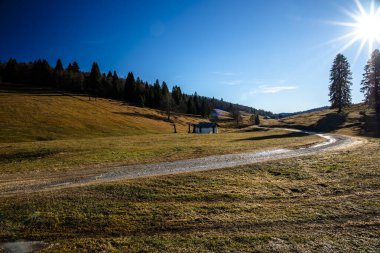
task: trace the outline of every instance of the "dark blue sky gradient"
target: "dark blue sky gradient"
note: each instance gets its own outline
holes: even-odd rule
[[[72,1],[38,1],[0,0],[0,61],[6,61],[13,56],[19,61],[31,61],[38,58],[46,58],[53,67],[57,58],[61,58],[66,67],[69,62],[77,60],[82,70],[89,70],[93,61],[98,62],[102,72],[115,69],[123,77],[131,70],[143,79],[153,83],[155,79],[164,80],[171,86],[179,85],[188,93],[198,93],[277,112],[302,110],[327,105],[329,71],[333,58],[347,40],[329,44],[325,43],[350,31],[349,29],[331,25],[326,21],[350,21],[342,9],[355,10],[355,2],[347,0],[274,0],[270,1],[258,0],[203,0],[183,1],[179,0],[135,1],[88,1],[84,0]],[[366,51],[353,63],[358,45],[356,45],[344,52],[351,62],[354,75],[353,100],[358,103],[363,96],[358,92],[363,67],[368,56]]]

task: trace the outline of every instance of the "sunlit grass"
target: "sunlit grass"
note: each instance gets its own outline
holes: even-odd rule
[[[288,136],[288,132],[275,130],[265,131],[226,133],[215,135],[183,134],[157,134],[133,136],[107,137],[99,138],[28,142],[0,144],[0,172],[4,173],[23,172],[28,172],[40,170],[53,172],[57,170],[77,169],[94,165],[105,165],[130,164],[162,162],[190,158],[204,157],[210,155],[244,152],[255,152],[266,149],[272,149],[284,147],[291,148],[299,147],[322,141],[320,137],[303,135],[295,136]],[[272,136],[282,136],[286,138],[272,138]],[[258,137],[263,138],[258,140],[252,139]]]
[[[228,251],[263,251],[270,252],[319,251],[323,249],[341,252],[353,252],[357,251],[376,252],[379,244],[380,228],[380,203],[379,178],[380,141],[373,139],[365,146],[353,150],[285,160],[211,171],[145,178],[53,191],[7,197],[0,197],[1,204],[0,209],[0,240],[32,239],[57,243],[49,251],[60,251],[94,250],[139,252]]]
[[[30,93],[30,91],[10,91],[6,89],[2,90],[0,85],[0,143],[49,140],[94,138],[99,137],[140,135],[162,133],[173,133],[173,128],[172,123],[168,122],[166,114],[152,109],[129,106],[124,105],[120,102],[104,99],[90,100],[89,102],[88,97],[52,92]],[[200,121],[200,118],[191,117],[180,115],[176,115],[171,118],[176,122],[178,132],[186,133],[188,129],[187,123]]]

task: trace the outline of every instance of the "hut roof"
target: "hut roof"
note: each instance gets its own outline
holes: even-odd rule
[[[193,124],[193,126],[203,128],[210,128],[217,127],[218,125],[218,124],[210,122],[200,122],[196,124]]]

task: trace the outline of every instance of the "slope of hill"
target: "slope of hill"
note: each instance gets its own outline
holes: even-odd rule
[[[0,142],[17,142],[22,141],[45,140],[80,138],[88,138],[108,136],[131,135],[138,135],[150,133],[173,133],[173,124],[167,120],[167,116],[162,112],[157,110],[124,105],[120,102],[106,99],[89,100],[87,96],[75,95],[67,93],[62,93],[52,89],[46,89],[30,88],[20,85],[10,85],[0,84]],[[187,132],[187,122],[193,122],[204,121],[204,119],[191,116],[181,115],[172,115],[171,119],[175,122],[178,132]]]
[[[86,168],[90,170],[96,166],[106,168],[116,165],[162,162],[196,157],[264,149],[269,147],[273,148],[301,146],[319,142],[321,138],[314,136],[288,136],[286,131],[273,130],[269,131],[242,131],[235,129],[228,131],[221,129],[223,133],[232,132],[227,134],[214,135],[198,135],[188,134],[188,123],[195,123],[206,119],[191,115],[176,114],[171,116],[171,122],[167,118],[166,113],[156,110],[125,105],[118,101],[105,99],[90,99],[84,96],[62,93],[52,89],[33,88],[12,84],[10,88],[0,84],[0,171],[12,173],[17,172],[40,171],[74,170]],[[289,137],[274,141],[271,137],[263,138],[271,135]],[[173,125],[172,120],[177,126],[177,134],[173,134]],[[259,137],[263,139],[253,141],[249,138]]]
[[[360,251],[376,252],[379,245],[379,174],[380,144],[379,139],[367,138],[369,142],[359,148],[328,152],[315,156],[308,156],[254,164],[225,169],[151,177],[45,191],[35,193],[7,195],[0,188],[1,241],[14,243],[22,239],[38,240],[48,251],[61,252],[85,251],[130,252],[231,251],[235,252],[246,251],[284,252],[301,251],[319,252],[321,248],[327,251],[355,252]],[[310,145],[316,141],[313,136],[295,136],[284,131],[254,128],[221,135],[157,134],[100,138],[10,143],[0,143],[0,166],[2,186],[12,187],[37,181],[44,183],[53,175],[62,177],[66,175],[105,172],[108,166],[168,161],[216,154],[285,148],[291,148],[295,145]],[[88,101],[86,97],[63,95],[52,91],[44,93],[38,90],[33,92],[3,91],[0,98],[1,106],[1,123],[0,131],[10,125],[26,138],[25,131],[36,137],[35,131],[40,127],[44,134],[50,134],[65,138],[79,134],[90,137],[94,134],[142,134],[148,132],[165,132],[170,125],[158,111],[130,107],[106,100]],[[330,123],[340,118],[335,111],[329,110],[295,116],[281,121],[262,119],[262,123],[303,128],[333,128],[337,131],[349,130],[353,132],[360,122],[364,106],[356,105],[348,109],[336,128]],[[189,118],[178,116],[176,120],[179,124]],[[76,130],[83,126],[83,133]],[[144,112],[150,116],[138,116]]]
[[[215,120],[221,121],[225,120],[229,120],[233,119],[232,116],[232,114],[230,112],[219,109],[213,109],[210,114],[211,118],[213,118]]]
[[[302,111],[290,113],[279,113],[278,117],[279,116],[281,118],[295,116],[295,115],[308,113],[321,111],[324,110],[329,109],[329,107],[328,106],[324,106],[322,107],[315,108],[308,110]]]
[[[337,110],[328,109],[300,114],[293,116],[277,120],[273,119],[265,119],[261,121],[263,126],[296,128],[313,131],[326,132],[336,132],[344,134],[350,134],[350,135],[362,133],[362,125],[364,121],[363,113],[367,111],[366,105],[362,104],[356,104],[349,107],[345,108],[343,113],[339,114],[338,115]]]

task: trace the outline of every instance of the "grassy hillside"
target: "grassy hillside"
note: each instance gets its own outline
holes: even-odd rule
[[[68,94],[63,94],[53,90],[26,88],[22,86],[7,86],[2,85],[0,92],[0,171],[4,173],[25,172],[42,173],[66,170],[91,169],[95,166],[106,167],[113,165],[159,162],[219,154],[253,151],[281,147],[297,147],[318,142],[320,138],[313,136],[288,136],[286,131],[244,131],[215,135],[200,135],[188,134],[188,122],[204,121],[204,119],[182,115],[171,116],[176,124],[178,133],[174,135],[172,123],[167,120],[167,116],[159,111],[155,110],[124,105],[120,102],[102,99],[88,101],[88,97]],[[270,137],[272,135],[285,135],[280,141]]]
[[[354,135],[362,133],[362,127],[363,117],[362,112],[368,111],[367,110],[366,106],[362,104],[358,104],[350,106],[344,109],[343,113],[338,114],[336,109],[328,109],[320,111],[301,114],[277,120],[278,119],[263,119],[261,122],[263,126],[284,127],[303,129],[315,131],[319,131],[334,132],[345,134]]]
[[[79,138],[89,138],[111,136],[139,135],[159,133],[173,133],[172,123],[168,122],[165,114],[156,110],[123,105],[121,102],[104,99],[90,100],[85,96],[73,95],[66,93],[61,93],[54,90],[31,88],[13,84],[9,85],[2,84],[0,87],[0,142],[19,142],[24,141],[49,140]],[[197,122],[203,119],[175,114],[171,119],[176,123],[178,132],[188,132],[187,122]]]
[[[219,170],[150,177],[9,196],[0,195],[0,241],[34,240],[47,242],[49,246],[43,252],[266,252],[378,252],[380,243],[380,193],[379,189],[380,169],[380,140],[367,137],[368,143],[355,149],[334,151],[306,157],[300,157]],[[243,129],[217,135],[165,134],[166,128],[159,126],[171,126],[161,118],[143,117],[132,114],[112,114],[113,110],[124,112],[147,110],[148,114],[163,117],[159,112],[139,108],[125,107],[107,100],[89,101],[84,97],[55,96],[49,93],[43,96],[18,91],[2,94],[9,101],[2,106],[11,110],[9,103],[22,98],[27,99],[34,107],[14,103],[11,109],[18,113],[18,121],[12,118],[12,114],[2,111],[2,117],[9,120],[9,124],[2,123],[5,128],[12,125],[15,130],[13,140],[18,142],[0,144],[0,158],[1,184],[6,187],[27,179],[45,181],[67,169],[74,175],[100,173],[99,165],[121,163],[125,164],[171,160],[215,154],[305,145],[318,141],[318,137],[297,135],[278,130]],[[354,135],[360,116],[361,105],[349,108],[343,121],[329,121],[339,116],[333,110],[296,116],[279,121],[263,119],[264,124],[309,129],[320,127]],[[78,100],[78,105],[70,108],[87,108],[87,110],[73,112],[79,122],[91,121],[91,128],[83,127],[83,132],[70,118],[60,121],[63,131],[61,135],[56,134],[59,128],[53,116],[40,116],[51,113],[40,105],[41,101],[48,101],[59,115],[64,116],[56,102]],[[41,135],[35,134],[43,117],[51,128],[40,130],[42,134],[64,139],[46,141],[32,141],[24,131],[36,138]],[[22,108],[30,113],[31,123],[22,118]],[[104,113],[87,112],[100,104],[105,108],[100,109]],[[1,132],[3,140],[7,140],[6,132]],[[149,127],[142,122],[151,122],[153,126]],[[178,125],[186,119],[177,118]],[[142,125],[134,127],[139,120]],[[123,122],[129,126],[126,131]]]

